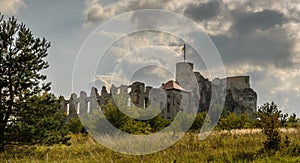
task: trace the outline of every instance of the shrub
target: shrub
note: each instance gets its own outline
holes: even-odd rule
[[[280,119],[281,115],[282,115],[280,110],[278,110],[277,106],[273,101],[270,105],[270,103],[266,103],[262,106],[259,109],[257,114],[259,119],[262,123],[262,132],[267,136],[267,140],[264,143],[264,147],[263,149],[268,152],[276,151],[279,150],[280,146],[281,139],[280,134],[279,128],[281,125]]]

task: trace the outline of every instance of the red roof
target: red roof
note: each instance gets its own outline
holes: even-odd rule
[[[172,80],[169,81],[161,86],[160,88],[164,89],[165,90],[175,90],[184,91],[188,92],[189,91],[185,89],[180,86],[175,82]]]

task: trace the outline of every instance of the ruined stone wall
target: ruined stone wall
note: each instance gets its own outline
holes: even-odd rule
[[[160,88],[154,88],[147,86],[145,90],[145,84],[140,82],[136,82],[129,86],[123,85],[119,87],[111,86],[111,93],[107,92],[106,87],[102,86],[101,95],[98,94],[98,90],[96,88],[92,88],[91,92],[89,97],[84,91],[80,92],[79,98],[74,92],[71,96],[69,100],[63,99],[61,105],[61,110],[67,114],[69,118],[73,118],[78,115],[84,115],[89,113],[92,111],[101,111],[101,106],[105,104],[110,100],[117,104],[118,102],[116,98],[118,98],[120,94],[123,97],[123,95],[127,94],[125,98],[130,97],[131,102],[138,107],[146,109],[150,104],[152,108],[158,108],[162,111],[161,115],[166,119],[170,119],[176,116],[179,111],[188,111],[180,108],[188,108],[190,98],[188,92],[183,92],[176,90],[164,90]],[[128,89],[130,91],[128,94]],[[121,99],[119,100],[125,100]]]
[[[167,118],[171,118],[175,117],[178,111],[188,111],[186,110],[180,110],[180,106],[183,108],[188,108],[189,103],[194,100],[189,98],[197,93],[194,92],[195,87],[189,86],[190,81],[196,78],[196,83],[198,84],[199,92],[199,111],[205,111],[209,108],[210,104],[222,104],[221,98],[225,98],[225,108],[232,112],[241,113],[247,112],[248,113],[252,113],[256,111],[257,105],[257,94],[250,86],[250,76],[244,76],[228,77],[224,79],[215,79],[211,81],[203,76],[198,72],[193,72],[193,63],[184,62],[176,64],[176,81],[180,86],[184,85],[184,89],[188,90],[190,93],[185,93],[175,90],[166,90],[164,95],[160,90],[149,86],[145,87],[145,84],[140,82],[134,82],[131,86],[123,85],[119,87],[111,86],[109,93],[103,85],[100,96],[96,88],[92,88],[91,92],[89,96],[84,92],[80,92],[79,98],[75,93],[71,95],[70,99],[66,100],[63,99],[61,105],[61,110],[69,115],[69,117],[74,117],[78,114],[86,114],[92,111],[99,110],[101,105],[105,105],[110,99],[113,102],[115,96],[119,94],[124,94],[128,99],[130,98],[131,102],[140,108],[146,108],[151,105],[151,101],[161,108],[163,117]],[[226,92],[226,96],[222,97],[218,91],[223,90],[224,88]],[[150,99],[150,93],[158,93]],[[191,73],[195,75],[191,78]],[[211,97],[216,97],[218,98],[211,99]]]
[[[114,103],[119,102],[114,100],[125,100],[122,98],[123,99],[118,99],[118,97],[121,97],[130,98],[132,103],[141,108],[146,108],[147,106],[145,105],[150,105],[151,102],[149,98],[149,92],[151,91],[152,87],[146,87],[146,91],[145,88],[145,84],[140,82],[135,82],[131,86],[123,85],[119,86],[121,87],[116,87],[112,85],[109,93],[104,85],[101,90],[101,94],[100,96],[97,89],[93,87],[91,90],[90,96],[87,96],[87,93],[83,92],[84,91],[80,92],[80,96],[78,97],[74,92],[71,96],[70,99],[67,100],[62,97],[61,101],[61,111],[67,113],[69,118],[73,118],[77,116],[78,114],[83,115],[84,115],[92,111],[99,111],[101,110],[101,106],[107,104],[110,99]],[[126,100],[124,104],[128,104]],[[127,91],[132,90],[129,92]]]
[[[129,93],[131,100],[136,106],[140,108],[144,108],[145,106],[145,97],[146,99],[145,94],[146,94],[145,89],[145,84],[140,82],[135,82],[130,86],[131,88],[131,92]]]
[[[198,83],[199,89],[200,100],[199,101],[199,111],[206,111],[209,107],[211,103],[215,103],[222,104],[221,98],[225,98],[225,108],[229,110],[237,113],[241,113],[248,112],[248,113],[255,112],[257,107],[257,95],[255,91],[250,87],[250,76],[240,76],[228,77],[224,79],[215,79],[211,81],[203,76],[198,72],[194,72],[196,78]],[[182,63],[176,63],[176,79],[185,80],[191,80],[185,75],[189,72],[186,71],[193,71],[193,64],[184,62]],[[212,92],[212,84],[216,90],[220,89],[225,89],[226,93],[226,97],[221,97],[218,92]],[[217,97],[217,99],[211,99],[211,97]],[[188,66],[191,69],[187,69]]]
[[[256,92],[253,89],[249,88],[241,89],[231,88],[233,89],[228,89],[227,94],[226,105],[228,109],[232,109],[230,110],[237,113],[243,113],[248,112],[246,113],[251,113],[256,111],[257,103],[257,96]]]
[[[146,87],[145,98],[145,108],[146,108],[151,105],[150,92],[153,88],[154,87],[148,86]]]
[[[239,114],[242,113],[252,113],[256,111],[257,105],[257,95],[255,91],[250,87],[250,77],[248,76],[238,76],[236,77],[230,77],[226,78],[227,88],[227,96],[225,106],[228,109]]]
[[[203,77],[199,72],[194,72],[195,75],[197,79],[197,82],[199,86],[199,94],[200,98],[199,103],[199,111],[205,111],[209,106],[211,99],[211,83],[208,79]]]
[[[241,89],[250,88],[250,77],[248,76],[236,76],[234,77],[227,77],[226,80],[227,86],[230,90],[230,88],[234,88]]]
[[[78,98],[77,95],[74,93],[72,94],[69,100],[62,99],[61,107],[61,111],[62,111],[69,115],[68,116],[69,118],[73,118],[77,116],[78,114],[83,115],[93,111],[98,111],[101,109],[99,104],[100,102],[100,96],[96,88],[92,88],[91,91],[90,96],[86,96],[88,95],[84,92],[80,92],[80,96]]]

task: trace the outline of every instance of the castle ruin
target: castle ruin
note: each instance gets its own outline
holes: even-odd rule
[[[96,88],[92,88],[89,98],[85,92],[81,92],[79,97],[73,93],[69,100],[62,100],[62,110],[68,113],[69,117],[75,117],[78,113],[83,115],[88,113],[93,109],[101,109],[99,106],[107,104],[109,100],[113,101],[116,94],[126,94],[128,95],[126,100],[130,101],[137,107],[146,109],[151,104],[151,100],[158,102],[161,112],[162,118],[171,119],[176,116],[176,114],[184,108],[186,108],[191,101],[191,95],[194,91],[183,87],[180,85],[186,85],[191,80],[191,76],[186,74],[193,73],[194,78],[196,78],[199,90],[199,105],[198,112],[207,111],[212,101],[211,98],[213,93],[218,94],[218,92],[212,92],[212,86],[219,86],[226,83],[225,90],[226,93],[224,106],[227,110],[238,114],[245,113],[252,113],[256,111],[257,105],[257,94],[250,86],[250,76],[241,76],[229,77],[222,79],[214,79],[211,81],[203,76],[198,72],[194,72],[193,67],[193,63],[185,62],[176,63],[176,79],[168,81],[159,88],[154,88],[150,86],[145,86],[144,83],[137,81],[128,86],[126,85],[122,85],[118,87],[112,85],[109,92],[107,90],[105,86],[102,87],[100,95]],[[156,93],[154,96],[155,99],[150,99],[150,93]],[[160,92],[165,91],[165,96]]]

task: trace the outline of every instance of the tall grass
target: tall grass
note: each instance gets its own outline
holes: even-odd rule
[[[236,130],[233,132],[214,132],[204,140],[200,140],[197,133],[188,133],[178,142],[165,150],[156,153],[145,155],[127,155],[112,151],[95,142],[91,137],[80,134],[76,135],[72,135],[71,146],[62,145],[44,146],[12,146],[4,152],[0,154],[0,162],[82,162],[175,162],[246,162],[250,161],[257,162],[285,162],[289,161],[294,162],[300,161],[300,131],[295,129],[285,131],[282,128],[282,138],[288,136],[290,142],[288,146],[282,145],[282,148],[274,155],[269,155],[261,152],[266,137],[261,132],[257,132],[257,130]]]

